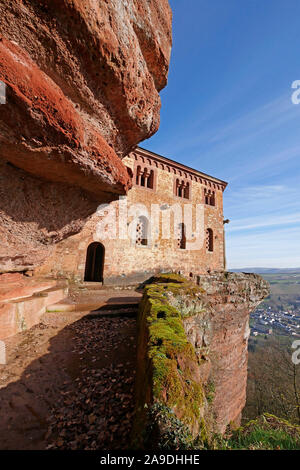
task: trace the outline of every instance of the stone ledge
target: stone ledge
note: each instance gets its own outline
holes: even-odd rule
[[[3,340],[20,332],[30,328],[39,322],[41,317],[46,311],[47,306],[59,301],[66,297],[67,292],[67,288],[60,287],[47,289],[42,291],[42,296],[40,291],[28,297],[13,300],[10,302],[0,303],[0,340]]]

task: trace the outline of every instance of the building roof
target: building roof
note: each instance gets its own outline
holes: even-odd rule
[[[149,156],[160,162],[168,165],[168,164],[180,170],[188,172],[196,176],[198,176],[215,183],[221,184],[225,190],[228,183],[222,180],[199,171],[176,161],[163,156],[156,153],[148,150],[137,145],[135,151],[139,151],[145,155],[145,156]]]

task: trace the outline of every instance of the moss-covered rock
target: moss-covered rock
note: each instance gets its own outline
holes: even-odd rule
[[[135,447],[152,446],[168,448],[188,448],[192,445],[199,449],[207,444],[213,433],[223,434],[231,420],[239,426],[246,393],[248,324],[250,311],[254,309],[268,292],[265,281],[258,276],[233,273],[214,273],[197,276],[196,283],[177,274],[159,274],[143,284],[143,294],[138,317],[138,355],[136,389],[136,412],[133,429],[133,440]],[[172,426],[176,428],[176,437],[172,431]],[[231,370],[234,363],[234,374]]]
[[[200,374],[199,359],[185,332],[183,321],[184,312],[170,303],[182,296],[190,302],[194,302],[194,307],[199,300],[199,289],[187,280],[175,274],[163,275],[152,279],[152,283],[145,285],[143,298],[140,307],[138,319],[139,338],[138,349],[137,391],[137,405],[133,436],[135,443],[138,447],[142,446],[149,433],[149,429],[162,429],[157,433],[166,436],[168,425],[173,419],[177,419],[177,428],[182,430],[187,446],[204,431],[203,418],[206,401]],[[159,410],[159,418],[154,418],[155,410]],[[165,443],[161,442],[160,446],[164,447]],[[158,442],[153,437],[152,442]],[[177,441],[181,439],[177,436]]]

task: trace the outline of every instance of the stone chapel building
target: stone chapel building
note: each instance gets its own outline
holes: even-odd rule
[[[43,266],[36,271],[38,275],[73,279],[79,281],[100,282],[106,285],[127,285],[141,282],[158,272],[179,272],[187,277],[196,279],[198,274],[224,270],[224,258],[223,192],[227,186],[226,182],[144,149],[138,147],[122,160],[133,177],[133,186],[129,191],[127,196],[103,206],[90,218],[81,232],[57,244],[52,255]],[[203,243],[197,243],[197,219],[202,233]],[[191,227],[188,234],[186,219],[190,221]],[[182,213],[182,218],[176,219],[175,214]],[[183,218],[186,210],[188,219]]]

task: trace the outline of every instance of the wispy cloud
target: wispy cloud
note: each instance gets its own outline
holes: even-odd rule
[[[271,184],[257,185],[255,184],[251,186],[246,186],[239,189],[239,193],[242,198],[247,201],[252,200],[256,200],[259,198],[267,198],[277,196],[278,194],[282,195],[283,192],[289,190],[286,186],[282,184]]]
[[[239,235],[238,237],[228,236],[227,243],[227,255],[228,263],[230,268],[253,267],[261,266],[262,267],[300,267],[300,252],[299,248],[300,230],[300,226],[292,228],[276,229],[269,232],[256,233]]]
[[[294,159],[299,159],[300,155],[300,143],[286,148],[277,152],[272,151],[272,152],[257,153],[256,158],[252,158],[242,162],[238,162],[233,173],[231,179],[231,183],[247,176],[262,175],[263,170],[268,171],[268,178],[275,176],[280,173],[280,166],[283,162],[285,164],[290,161]]]
[[[231,140],[234,135],[235,144],[239,146],[247,140],[251,139],[262,133],[278,128],[284,123],[299,116],[299,109],[295,106],[292,105],[289,94],[284,94],[286,95],[274,99],[270,102],[266,103],[251,111],[242,115],[223,126],[219,126],[213,130],[214,134],[210,141],[212,143],[223,142]]]
[[[285,94],[259,106],[253,110],[243,113],[230,120],[223,120],[218,119],[218,105],[214,106],[214,110],[199,109],[198,113],[201,117],[197,119],[194,116],[190,124],[190,131],[186,132],[186,127],[184,127],[183,132],[179,132],[168,141],[168,151],[177,155],[183,155],[192,148],[196,154],[197,148],[206,149],[199,151],[199,158],[202,159],[209,155],[215,159],[219,159],[225,154],[229,154],[246,145],[252,142],[254,144],[256,139],[261,135],[273,132],[292,121],[300,120],[300,108],[291,103],[290,94],[290,89]],[[231,100],[225,100],[223,104],[221,96],[220,99],[224,106],[227,101],[229,105]]]
[[[245,219],[235,220],[231,227],[228,230],[228,232],[234,232],[261,228],[265,228],[277,226],[281,226],[295,224],[300,224],[300,211],[299,213],[295,213],[287,215],[279,215],[271,217],[267,217],[265,216],[261,217],[257,217],[250,219]]]

